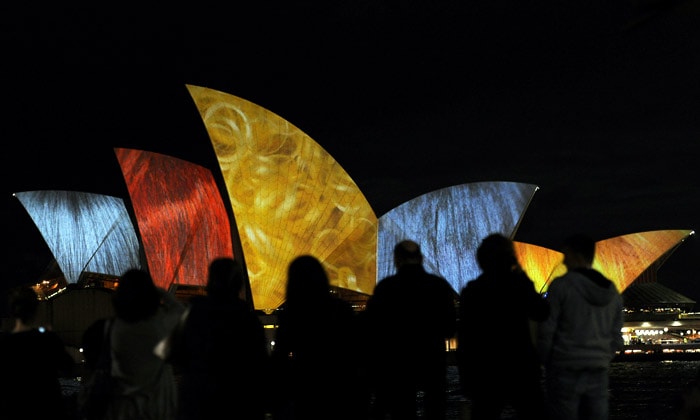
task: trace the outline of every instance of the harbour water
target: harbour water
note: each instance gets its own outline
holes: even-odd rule
[[[692,380],[697,377],[700,367],[700,360],[664,360],[656,361],[614,362],[611,367],[610,380],[610,420],[676,420],[681,401],[682,392]],[[468,412],[469,402],[459,395],[459,387],[456,368],[451,366],[448,373],[450,387],[448,391],[449,412],[447,420],[469,420]],[[502,418],[507,419],[516,419],[514,414],[507,409]]]
[[[700,369],[700,360],[663,360],[655,361],[614,362],[611,367],[610,382],[610,420],[676,420],[683,390],[697,376]],[[457,368],[451,365],[448,369],[448,415],[446,420],[468,420],[469,401],[460,395]],[[62,381],[65,395],[69,398],[77,392],[80,383],[70,377]],[[506,409],[502,419],[515,419],[515,414]]]
[[[692,380],[696,378],[700,369],[700,360],[664,360],[666,361],[624,362],[613,363],[610,378],[611,406],[611,413],[610,420],[675,420],[681,401],[681,397],[684,390]]]

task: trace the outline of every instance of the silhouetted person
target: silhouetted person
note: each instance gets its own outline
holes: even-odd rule
[[[197,420],[218,419],[226,417],[245,420],[264,420],[266,410],[266,387],[269,381],[269,358],[263,325],[249,303],[244,300],[244,272],[239,262],[233,258],[223,257],[214,259],[209,265],[205,296],[196,296],[191,299],[188,313],[180,330],[179,337],[174,342],[172,361],[181,374],[179,408],[178,418],[182,420]]]
[[[553,420],[575,420],[579,419],[606,420],[609,415],[609,400],[608,389],[610,364],[617,351],[622,349],[623,305],[621,296],[614,283],[592,268],[595,254],[595,242],[589,236],[578,234],[565,238],[562,250],[567,273],[552,280],[546,293],[552,314],[538,328],[538,345],[545,369],[547,397]]]
[[[112,318],[99,318],[89,325],[82,334],[81,341],[81,346],[83,350],[83,355],[88,372],[93,370],[97,367],[98,361],[100,355],[101,347],[105,332],[107,327],[106,322]]]
[[[483,239],[476,252],[476,259],[482,271],[477,278],[467,283],[460,293],[457,358],[462,392],[471,402],[471,420],[500,419],[505,406],[511,406],[521,419],[546,419],[546,411],[540,359],[536,352],[532,328],[535,322],[543,321],[549,314],[548,304],[537,292],[532,281],[521,268],[517,259],[512,240],[500,234],[492,234]],[[501,333],[505,327],[507,334]]]
[[[311,255],[301,255],[289,264],[286,288],[286,298],[278,317],[278,325],[273,352],[275,375],[277,385],[273,417],[278,420],[354,419],[356,410],[361,410],[361,402],[355,398],[358,392],[357,356],[353,350],[355,345],[355,314],[350,304],[331,294],[328,276],[320,261]]]
[[[140,269],[129,269],[120,277],[118,286],[112,297],[115,318],[111,328],[112,374],[117,380],[117,394],[108,408],[107,420],[159,419],[170,420],[175,418],[177,399],[177,389],[172,365],[158,357],[153,351],[156,344],[171,333],[185,309],[184,305],[163,289],[156,286],[148,272]]]
[[[9,420],[36,418],[69,419],[66,402],[63,398],[59,377],[68,376],[74,371],[75,361],[57,334],[45,328],[35,325],[39,303],[37,295],[30,286],[20,286],[9,293],[9,314],[14,322],[12,332],[0,334],[0,419]]]
[[[456,294],[449,283],[443,278],[425,271],[423,264],[423,256],[419,246],[415,241],[405,240],[395,245],[394,260],[397,272],[378,282],[362,316],[364,325],[370,330],[368,353],[370,367],[370,378],[374,391],[373,416],[378,419],[383,419],[387,413],[392,420],[416,419],[419,406],[418,392],[423,391],[423,418],[430,420],[443,420],[446,414],[447,368],[446,340],[453,337],[456,331]]]
[[[110,400],[109,379],[107,375],[111,373],[111,347],[109,342],[110,330],[114,317],[96,319],[86,328],[81,337],[81,344],[84,361],[84,369],[82,373],[81,387],[77,396],[78,418],[83,420],[103,418],[103,409]]]

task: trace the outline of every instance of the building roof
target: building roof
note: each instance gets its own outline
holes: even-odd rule
[[[312,254],[322,262],[328,273],[331,285],[363,294],[371,294],[377,282],[394,272],[393,247],[399,240],[412,239],[421,245],[426,269],[447,279],[456,292],[481,272],[473,256],[482,238],[496,231],[512,238],[538,186],[530,184],[514,182],[477,182],[445,187],[416,197],[377,217],[358,186],[333,157],[311,138],[288,121],[266,109],[234,95],[189,84],[188,89],[199,111],[217,156],[232,207],[249,276],[256,309],[274,309],[283,303],[287,265],[297,255]]]
[[[249,282],[248,293],[256,309],[273,310],[283,304],[287,266],[296,255],[312,254],[324,264],[332,286],[360,297],[371,294],[377,281],[394,272],[392,250],[396,242],[410,238],[421,244],[426,269],[447,279],[457,292],[480,272],[474,256],[481,239],[496,232],[512,238],[538,186],[515,182],[474,182],[442,188],[407,201],[378,218],[354,181],[321,146],[286,120],[261,107],[228,93],[187,85],[214,147],[229,198],[224,200],[211,170],[173,157],[132,149],[114,149],[129,191],[131,207],[128,215],[122,199],[68,192],[47,192],[18,194],[46,238],[69,283],[76,283],[83,271],[120,275],[124,266],[100,269],[86,263],[108,263],[127,248],[134,259],[139,252],[157,284],[167,289],[171,284],[204,285],[208,263],[215,257],[234,255],[244,262]],[[656,270],[692,230],[662,230],[621,235],[598,242],[594,267],[614,281],[621,292],[645,273]],[[539,291],[544,291],[549,280],[562,268],[559,252],[534,245],[516,243],[519,260]],[[57,220],[73,220],[75,211],[85,215],[69,237],[53,229]],[[101,252],[110,238],[129,238],[130,247],[109,247],[114,251],[101,260]],[[113,229],[114,221],[103,216],[103,207],[117,214],[121,229]],[[59,203],[48,212],[36,213],[48,201]],[[139,239],[130,223],[130,213],[134,215]],[[58,251],[66,248],[75,252],[66,255]],[[96,226],[104,229],[95,237]]]
[[[642,283],[634,283],[625,290],[622,295],[625,308],[632,309],[674,308],[680,308],[686,311],[692,309],[696,302],[693,300],[657,282],[644,282]]]

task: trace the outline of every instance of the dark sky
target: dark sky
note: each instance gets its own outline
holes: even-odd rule
[[[565,233],[585,230],[598,239],[657,229],[700,229],[698,162],[700,155],[700,8],[697,1],[504,1],[369,1],[287,2],[283,7],[264,1],[241,7],[118,10],[99,5],[97,9],[63,10],[2,6],[2,50],[4,170],[3,231],[7,236],[3,282],[34,281],[49,267],[51,256],[35,226],[11,192],[45,189],[63,189],[128,197],[112,148],[131,147],[172,155],[219,171],[209,139],[185,84],[193,84],[227,92],[263,106],[294,124],[325,148],[355,180],[378,215],[431,190],[468,182],[509,181],[532,183],[540,186],[515,239],[553,248]],[[659,282],[700,302],[700,281],[696,266],[700,258],[698,239],[694,235],[677,249],[659,271]]]

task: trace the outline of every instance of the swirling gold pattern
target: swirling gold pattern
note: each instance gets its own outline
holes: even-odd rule
[[[361,191],[339,164],[318,144],[307,135],[287,121],[262,107],[232,95],[197,86],[187,85],[205,125],[218,160],[233,210],[247,267],[255,309],[275,309],[283,302],[287,267],[293,258],[301,254],[312,254],[324,264],[333,285],[367,294],[372,292],[376,279],[377,218]]]

